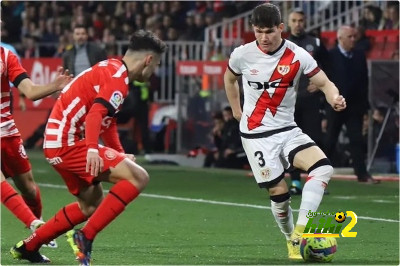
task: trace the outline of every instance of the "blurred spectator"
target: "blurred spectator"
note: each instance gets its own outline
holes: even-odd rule
[[[121,111],[117,114],[117,124],[124,124],[128,122],[131,118],[134,118],[134,135],[136,136],[136,144],[129,143],[129,136],[125,136],[126,138],[121,139],[122,144],[125,145],[124,149],[129,153],[138,153],[139,151],[137,146],[138,142],[137,137],[140,136],[142,147],[142,151],[147,154],[152,152],[152,146],[150,141],[149,124],[149,113],[150,105],[152,97],[152,93],[149,82],[142,82],[134,81],[129,84],[129,93],[123,104]],[[130,148],[132,152],[128,152]]]
[[[65,69],[69,69],[71,74],[75,76],[100,61],[108,59],[105,51],[96,45],[88,42],[88,37],[87,28],[83,25],[76,25],[73,31],[74,45],[71,50],[66,51],[63,57],[63,65]]]
[[[32,36],[28,34],[24,36],[22,44],[22,48],[20,54],[23,55],[24,58],[32,58],[40,56],[36,45],[36,39]]]
[[[378,29],[380,21],[381,21],[382,17],[382,10],[378,7],[373,5],[369,5],[364,7],[363,12],[363,16],[359,24],[365,28],[363,29],[370,30],[374,30]]]
[[[194,39],[192,40],[199,41],[204,41],[204,33],[206,25],[205,26],[204,16],[201,14],[195,14],[194,17],[194,31],[192,36]]]
[[[327,108],[327,122],[328,120],[327,130],[326,153],[328,158],[332,158],[334,154],[338,137],[343,125],[346,125],[348,136],[350,141],[349,145],[350,151],[353,161],[353,168],[359,182],[363,182],[369,184],[376,184],[380,182],[373,179],[366,169],[365,160],[365,151],[363,147],[362,127],[364,114],[367,112],[369,106],[368,99],[368,72],[366,59],[365,55],[362,51],[354,49],[356,31],[353,27],[347,26],[342,26],[337,30],[338,45],[330,51],[330,66],[328,69],[328,75],[330,79],[338,88],[340,93],[346,99],[347,107],[344,111],[336,112],[330,107]]]
[[[364,51],[365,54],[367,54],[371,48],[371,44],[370,39],[366,36],[365,32],[365,28],[362,26],[358,26],[356,29],[356,37],[355,35],[356,43],[355,48],[360,50]]]
[[[384,12],[384,17],[380,24],[378,29],[381,30],[394,30],[399,29],[399,3],[397,2],[389,2]]]
[[[224,108],[222,112],[224,121],[224,125],[221,132],[221,143],[215,165],[216,167],[227,168],[244,168],[244,166],[247,162],[247,158],[246,158],[239,133],[239,123],[233,116],[232,110],[229,106]]]
[[[395,147],[399,140],[399,122],[398,115],[393,115],[393,113],[389,116],[388,121],[383,130],[382,136],[380,140],[376,155],[377,158],[382,157],[386,159],[391,162],[395,162]],[[389,108],[381,106],[374,109],[372,117],[373,119],[373,135],[374,145],[379,134],[382,129],[384,119],[387,112]]]
[[[213,147],[207,151],[203,167],[209,167],[214,166],[216,161],[217,161],[222,140],[221,138],[224,125],[224,121],[223,117],[222,112],[219,111],[213,115],[213,127],[211,132],[209,136],[211,138],[213,145]]]

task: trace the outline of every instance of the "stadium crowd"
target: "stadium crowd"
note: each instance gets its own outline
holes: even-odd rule
[[[101,43],[106,50],[108,55],[117,55],[116,41],[127,40],[131,33],[138,29],[145,29],[154,32],[162,39],[168,41],[184,40],[199,41],[204,41],[204,29],[208,26],[253,8],[258,2],[231,1],[190,1],[186,2],[178,1],[162,1],[158,2],[148,1],[118,1],[100,2],[96,1],[74,2],[10,2],[2,2],[2,41],[14,44],[21,56],[27,58],[40,56],[45,57],[61,56],[64,50],[68,50],[73,43],[72,30],[76,24],[82,24],[88,26],[89,41]],[[38,43],[49,44],[41,46],[37,53],[34,46]]]

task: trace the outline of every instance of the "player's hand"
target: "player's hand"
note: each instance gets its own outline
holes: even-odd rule
[[[91,172],[89,173],[93,176],[96,176],[103,171],[104,164],[103,159],[99,156],[98,151],[88,151],[87,153],[87,157],[86,172]]]
[[[125,154],[127,158],[133,161],[134,163],[136,160],[136,159],[135,155],[131,154]]]
[[[54,81],[55,87],[56,85],[57,90],[61,91],[72,79],[74,75],[70,74],[68,69],[64,70],[64,68],[62,67],[60,67],[57,69],[58,75]]]
[[[334,98],[332,103],[331,104],[332,108],[336,111],[343,111],[346,107],[346,103],[345,98],[341,95],[340,95],[335,98]]]

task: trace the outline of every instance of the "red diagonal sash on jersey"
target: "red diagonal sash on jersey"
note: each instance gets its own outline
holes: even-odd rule
[[[293,59],[295,55],[293,51],[287,48],[286,49],[272,75],[268,83],[276,81],[281,80],[279,84],[271,98],[267,90],[262,93],[257,102],[254,110],[248,118],[248,129],[252,130],[260,126],[263,118],[267,109],[269,109],[274,117],[278,107],[281,103],[286,93],[287,89],[293,81],[299,69],[300,65],[299,61],[292,63]]]

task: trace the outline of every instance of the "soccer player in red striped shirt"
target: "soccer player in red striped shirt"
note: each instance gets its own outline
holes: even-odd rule
[[[1,91],[1,122],[0,126],[1,136],[1,201],[11,212],[29,228],[33,230],[44,222],[40,220],[42,215],[42,206],[40,192],[39,188],[34,181],[30,163],[23,146],[21,136],[12,116],[10,103],[11,93],[10,82],[31,100],[35,100],[40,99],[60,90],[73,79],[68,74],[68,70],[64,75],[61,67],[59,70],[59,75],[53,82],[46,85],[36,85],[30,79],[26,71],[20,64],[17,56],[7,48],[0,46],[0,53]],[[22,196],[18,194],[14,188],[6,181],[6,177],[12,177],[16,186],[21,192]]]
[[[128,49],[122,60],[112,59],[102,61],[78,75],[75,79],[64,88],[49,117],[45,133],[44,150],[47,159],[61,176],[72,194],[77,197],[77,201],[62,208],[56,215],[37,230],[31,236],[15,245],[11,251],[14,258],[30,260],[40,255],[38,251],[42,244],[68,231],[68,241],[82,265],[89,265],[91,260],[92,243],[97,234],[116,218],[124,210],[126,205],[135,199],[148,183],[149,176],[145,169],[135,163],[134,155],[125,154],[119,139],[117,131],[115,114],[121,109],[122,104],[128,93],[128,84],[134,80],[143,82],[148,80],[160,62],[161,55],[166,48],[165,44],[152,33],[141,30],[132,35]],[[103,196],[102,180],[114,184],[107,195]],[[82,229],[69,231],[76,226],[91,217]],[[98,144],[100,137],[106,146]]]

